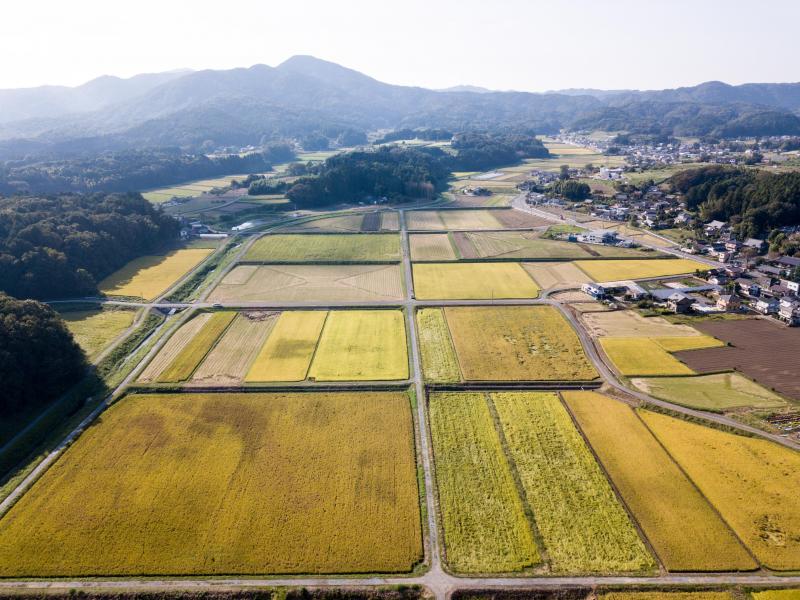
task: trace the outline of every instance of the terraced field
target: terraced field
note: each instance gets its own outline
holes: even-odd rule
[[[562,392],[563,398],[614,484],[666,568],[671,571],[727,571],[756,569],[757,565],[739,542],[732,531],[667,453],[631,408],[620,402],[594,392],[570,392]]]
[[[166,255],[154,256],[143,256],[130,262],[122,268],[100,282],[97,287],[104,294],[110,296],[129,296],[152,300],[168,290],[171,286],[208,256],[214,250],[206,248],[187,248],[173,251]]]
[[[244,257],[244,261],[261,261],[271,263],[334,262],[383,262],[400,260],[400,240],[397,234],[379,234],[276,234],[263,236],[252,245]]]
[[[85,432],[0,522],[0,577],[85,576],[197,575],[408,572],[423,558],[412,418],[408,396],[403,392],[329,393],[133,395],[108,408],[99,423]]]
[[[492,396],[511,456],[545,545],[553,571],[559,573],[599,573],[653,570],[655,564],[609,484],[557,396],[550,393],[521,392],[517,393],[496,393]]]
[[[597,373],[584,352],[577,334],[557,309],[547,306],[531,306],[497,307],[484,306],[480,307],[448,307],[444,309],[463,377],[468,381],[581,381],[598,378]]]
[[[416,297],[423,300],[444,299],[536,298],[540,289],[522,267],[517,263],[418,263],[413,265],[414,288]]]
[[[647,411],[640,411],[641,417],[658,439],[761,563],[774,570],[800,570],[800,496],[796,493],[800,484],[800,454],[767,441],[739,436]]]
[[[399,265],[299,265],[261,266],[239,265],[233,269],[209,295],[209,300],[213,302],[238,302],[261,301],[298,302],[312,301],[353,302],[372,300],[401,300],[403,296],[402,272]]]
[[[540,558],[532,532],[484,397],[481,393],[456,392],[430,394],[429,410],[436,469],[436,476],[446,549],[446,560],[452,569],[461,573],[484,573],[521,571],[539,562]]]

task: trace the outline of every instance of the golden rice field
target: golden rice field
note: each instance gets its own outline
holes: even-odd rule
[[[281,313],[266,342],[257,355],[245,378],[247,382],[301,381],[306,379],[328,312],[323,311],[288,311]]]
[[[450,333],[441,308],[422,308],[417,311],[416,315],[422,367],[425,380],[432,382],[456,382],[461,381],[460,369],[451,338]]]
[[[144,256],[133,260],[98,284],[98,288],[103,294],[111,296],[127,296],[140,297],[146,300],[152,300],[167,291],[170,287],[207,257],[214,250],[207,248],[187,248],[173,251],[165,255],[157,256]]]
[[[800,589],[787,589],[783,590],[771,590],[759,592],[754,592],[751,594],[754,600],[800,600]]]
[[[699,335],[688,337],[666,337],[654,338],[654,341],[665,350],[669,352],[676,352],[686,350],[691,350],[707,348],[720,347],[725,346],[725,343],[711,336],[705,335]]]
[[[412,416],[408,397],[404,392],[136,395],[127,397],[108,409],[97,424],[87,430],[0,521],[0,577],[55,577],[173,575],[227,575],[409,572],[423,558]]]
[[[570,392],[562,392],[563,398],[590,444],[664,566],[668,571],[730,571],[756,569],[757,565],[739,542],[733,533],[658,442],[632,409],[623,403],[594,392]]]
[[[510,306],[486,307],[448,307],[444,309],[463,377],[466,381],[579,381],[596,379],[598,375],[585,353],[577,335],[563,315],[555,308],[548,306]]]
[[[681,375],[695,375],[694,371],[674,357],[653,339],[647,338],[624,338],[602,337],[599,341],[606,355],[620,373],[625,376],[658,376]]]
[[[454,393],[431,393],[429,400],[429,408],[440,510],[444,532],[447,564],[455,571],[461,573],[487,573],[520,571],[541,561],[540,556],[508,463],[505,456],[483,393],[458,392]]]
[[[578,287],[582,284],[590,281],[589,277],[572,262],[557,262],[528,262],[522,263],[523,267],[539,286],[542,289],[548,289],[561,286]]]
[[[309,378],[320,381],[403,380],[409,377],[405,324],[402,310],[343,310],[330,312],[323,329],[309,373]]]
[[[677,404],[699,409],[713,411],[721,411],[747,407],[764,408],[779,408],[787,405],[787,401],[769,390],[737,373],[717,373],[690,377],[664,377],[634,378],[630,382],[648,394]]]
[[[688,259],[646,259],[640,260],[632,259],[616,260],[610,259],[608,260],[579,260],[575,262],[593,281],[600,282],[642,279],[693,273],[697,270],[709,270],[708,265]]]
[[[383,265],[309,265],[252,266],[248,265],[239,265],[232,269],[208,297],[210,302],[269,301],[292,302],[319,301],[342,302],[355,302],[373,300],[401,300],[404,296],[402,271],[399,264]]]
[[[419,233],[409,235],[410,252],[412,261],[443,260],[456,260],[457,258],[448,233],[439,233],[427,234]]]
[[[320,262],[367,262],[400,261],[400,235],[387,233],[371,233],[369,234],[275,234],[262,236],[250,247],[244,257],[245,261],[261,261],[275,263]]]
[[[236,317],[237,313],[232,311],[214,312],[211,317],[185,346],[184,345],[172,361],[158,377],[158,381],[175,383],[184,381],[190,377],[199,364],[205,357],[213,345]]]
[[[212,314],[208,312],[204,312],[195,315],[187,322],[181,325],[174,334],[170,336],[152,360],[148,363],[139,376],[138,381],[144,383],[149,383],[159,380],[162,373],[175,359],[211,318]]]
[[[89,310],[62,312],[60,316],[64,319],[67,327],[75,340],[87,355],[90,360],[97,358],[107,346],[131,326],[136,315],[136,311],[124,310],[93,309]]]
[[[800,453],[761,439],[747,438],[655,413],[641,410],[640,415],[659,440],[762,564],[774,570],[800,570],[800,493]]]
[[[351,214],[315,219],[299,223],[291,223],[282,230],[313,231],[323,231],[353,233],[361,232],[361,226],[364,219],[364,213]]]
[[[414,290],[416,298],[425,300],[442,299],[474,299],[537,298],[540,289],[522,267],[517,263],[419,263],[413,265]]]
[[[631,591],[629,592],[612,592],[602,593],[598,595],[598,600],[733,600],[734,598],[732,594],[728,592],[706,591],[698,592],[675,592],[653,591]]]
[[[205,386],[236,385],[241,384],[255,358],[272,330],[279,317],[279,313],[256,311],[240,312],[226,331],[193,374],[191,383]]]
[[[531,392],[499,393],[491,394],[509,451],[545,546],[552,570],[557,573],[598,573],[651,571],[656,565],[605,477],[556,394]]]

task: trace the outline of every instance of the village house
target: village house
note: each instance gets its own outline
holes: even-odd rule
[[[778,312],[780,306],[780,302],[775,298],[761,298],[752,306],[755,310],[765,315],[774,314]]]
[[[676,291],[667,298],[667,306],[670,311],[677,314],[684,314],[690,312],[694,301],[693,299],[684,294]]]
[[[729,294],[720,295],[717,301],[716,306],[721,310],[728,312],[735,311],[739,309],[741,305],[741,302],[739,297],[735,295]]]

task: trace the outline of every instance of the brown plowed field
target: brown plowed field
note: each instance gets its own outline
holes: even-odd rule
[[[719,371],[734,368],[764,386],[792,398],[800,400],[800,379],[798,379],[798,356],[800,356],[800,329],[792,329],[780,324],[762,319],[736,320],[710,321],[696,325],[697,329],[728,343],[732,346],[679,352],[675,353],[676,357],[687,364],[690,368],[700,373]]]

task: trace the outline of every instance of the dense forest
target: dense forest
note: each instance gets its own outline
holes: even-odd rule
[[[540,140],[533,135],[511,133],[505,134],[475,133],[461,133],[453,137],[452,148],[457,151],[452,163],[453,170],[472,171],[485,170],[504,165],[513,164],[525,158],[541,158],[548,157],[550,153]]]
[[[82,378],[86,371],[87,363],[83,352],[73,339],[59,315],[49,306],[33,300],[17,300],[0,292],[0,379],[3,383],[3,392],[0,396],[0,418],[7,418],[34,405],[42,406],[64,392]]]
[[[712,166],[703,168],[688,170],[673,176],[669,181],[673,190],[682,194],[686,201],[688,209],[698,211],[703,220],[717,219],[731,222],[736,232],[743,237],[762,237],[776,227],[800,224],[800,173],[771,174],[753,169],[740,169],[721,166]]]
[[[176,149],[142,150],[107,153],[85,158],[77,158],[27,164],[10,161],[0,167],[0,193],[11,194],[16,192],[42,194],[69,192],[120,192],[135,191],[205,178],[237,173],[261,173],[271,170],[273,164],[290,161],[296,157],[292,146],[285,143],[276,143],[267,146],[262,152],[241,156],[235,155],[216,158],[210,158],[201,154],[185,154]]]
[[[178,238],[179,222],[162,213],[138,194],[121,194],[61,195],[57,196],[0,198],[0,290],[16,297],[42,299],[92,294],[97,291],[97,282],[135,257],[156,251]]]
[[[435,193],[443,189],[450,172],[447,155],[439,149],[419,149],[394,146],[383,146],[373,151],[358,151],[340,154],[327,159],[325,163],[316,168],[316,175],[299,178],[288,191],[286,195],[302,209],[338,203],[387,198],[391,201],[402,201],[409,198],[433,198]]]

